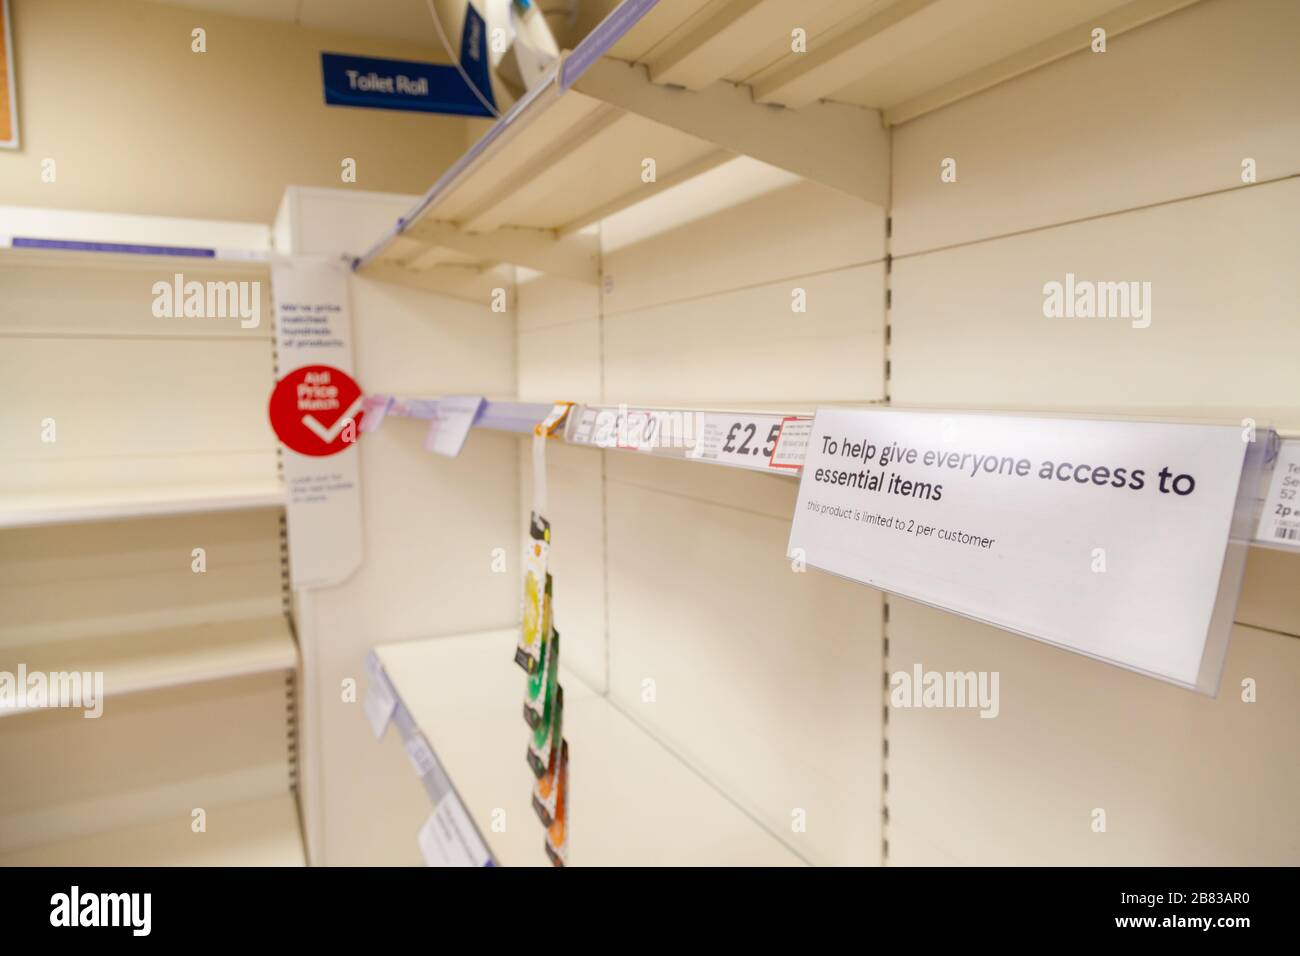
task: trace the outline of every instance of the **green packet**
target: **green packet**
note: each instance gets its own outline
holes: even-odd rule
[[[547,591],[550,583],[547,569],[551,535],[549,521],[534,511],[531,515],[529,537],[526,545],[524,559],[525,575],[521,630],[514,661],[530,675],[538,670],[542,662],[542,646],[549,631],[549,606]]]
[[[545,690],[545,700],[541,718],[532,730],[528,743],[527,760],[535,777],[540,778],[544,775],[548,767],[552,750],[559,742],[558,728],[560,724],[563,706],[563,688],[558,686],[554,675],[559,666],[552,666]],[[558,633],[554,633],[552,644],[552,655],[558,655]]]

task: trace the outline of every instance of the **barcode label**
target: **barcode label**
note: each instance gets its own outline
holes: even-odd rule
[[[1281,442],[1268,493],[1263,505],[1259,523],[1255,536],[1256,542],[1279,548],[1300,549],[1300,440],[1289,439]]]

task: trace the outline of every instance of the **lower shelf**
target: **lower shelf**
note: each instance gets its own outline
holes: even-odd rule
[[[284,615],[210,623],[105,637],[41,643],[0,648],[0,670],[16,673],[21,662],[29,673],[102,672],[105,699],[122,694],[297,668],[297,648]],[[0,702],[0,718],[29,709]]]
[[[294,796],[287,794],[230,804],[208,809],[205,832],[193,833],[191,816],[187,814],[41,846],[30,847],[0,855],[0,866],[304,866],[305,857]]]
[[[5,503],[0,506],[0,528],[213,512],[283,506],[286,499],[283,485],[277,480],[267,480],[203,484],[193,483],[123,487],[97,487],[92,490],[63,490],[50,492],[7,494]]]
[[[608,866],[635,865],[803,865],[800,858],[592,688],[561,667],[560,680],[565,689],[564,734],[571,744],[569,865]],[[443,765],[471,816],[501,865],[548,865],[542,826],[531,808],[532,773],[526,765],[527,729],[521,714],[525,677],[512,660],[517,631],[513,629],[382,645],[375,650],[400,698]]]

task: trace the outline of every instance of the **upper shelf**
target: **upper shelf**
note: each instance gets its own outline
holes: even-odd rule
[[[1095,29],[1105,30],[1108,39],[1197,0],[981,0],[830,0],[817,4],[786,0],[625,0],[480,139],[371,250],[353,264],[363,275],[453,294],[480,296],[485,273],[502,262],[593,283],[599,278],[596,240],[583,227],[742,154],[877,205],[887,206],[890,170],[887,128],[1090,46]]]
[[[264,270],[269,259],[270,229],[264,224],[200,220],[25,207],[0,206],[0,249],[6,262],[51,263],[61,265],[126,266],[183,265],[187,270],[256,268]]]

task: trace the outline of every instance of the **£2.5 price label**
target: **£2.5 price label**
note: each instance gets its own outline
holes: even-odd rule
[[[800,468],[812,420],[768,414],[705,413],[698,438],[690,457],[698,460],[762,471]]]

